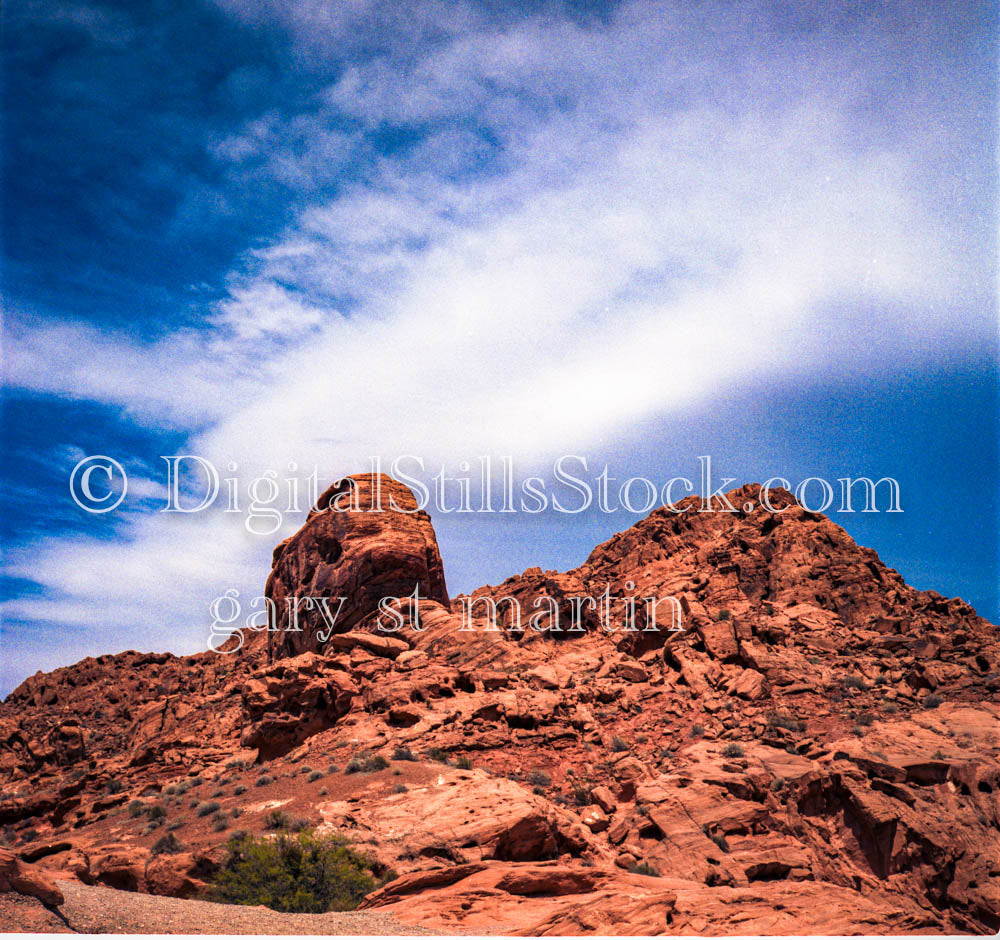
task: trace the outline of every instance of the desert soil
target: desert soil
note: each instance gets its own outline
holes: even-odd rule
[[[10,895],[11,904],[0,906],[0,924],[5,932],[67,932],[67,926],[77,933],[123,934],[227,934],[250,935],[340,935],[391,936],[429,934],[433,932],[405,925],[389,914],[370,911],[315,914],[284,914],[261,907],[247,907],[143,894],[64,881],[58,884],[66,899],[60,908],[65,924],[35,903],[30,911],[20,908],[12,900],[20,896]]]

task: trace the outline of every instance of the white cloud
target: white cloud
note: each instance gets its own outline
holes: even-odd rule
[[[333,115],[348,115],[374,128],[393,122],[431,125],[419,149],[376,160],[370,173],[336,197],[307,206],[288,230],[232,275],[229,293],[198,332],[186,329],[147,345],[80,325],[40,324],[14,331],[7,381],[14,385],[121,405],[140,420],[194,430],[188,450],[251,474],[317,463],[332,476],[364,467],[369,454],[417,453],[433,461],[495,453],[535,460],[592,443],[643,419],[767,377],[806,373],[818,381],[868,361],[871,351],[848,340],[847,331],[882,335],[900,361],[981,338],[986,318],[954,319],[976,273],[949,207],[929,200],[923,140],[867,126],[865,72],[840,46],[811,45],[807,70],[791,71],[802,48],[739,57],[741,25],[720,17],[707,29],[672,8],[631,3],[611,24],[584,26],[551,17],[491,28],[468,9],[452,10],[434,42],[361,61],[331,85],[324,99],[330,113],[283,119],[269,113],[214,151],[237,164],[286,134],[323,143]],[[190,635],[216,585],[263,583],[268,549],[241,534],[238,522],[213,515],[191,521],[156,514],[132,520],[118,542],[51,540],[13,567],[47,586],[48,594],[11,605],[8,615],[93,626],[173,625]],[[224,5],[244,17],[286,16],[295,30],[329,36],[374,13],[367,5]],[[486,172],[471,173],[467,158],[428,160],[479,136],[484,125],[503,143]],[[844,298],[893,312],[873,327],[860,312],[844,320]]]

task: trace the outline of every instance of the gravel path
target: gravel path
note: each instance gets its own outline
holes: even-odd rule
[[[58,882],[66,901],[59,909],[72,928],[82,933],[154,934],[331,935],[402,936],[434,933],[426,930],[405,925],[388,914],[372,911],[316,914],[284,914],[260,907],[249,907],[142,894],[69,882]]]

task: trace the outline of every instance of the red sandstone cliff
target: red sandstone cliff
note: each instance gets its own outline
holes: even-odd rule
[[[0,707],[0,824],[19,865],[114,887],[183,896],[197,893],[219,858],[228,828],[259,829],[273,807],[345,833],[401,876],[365,901],[427,928],[539,933],[987,933],[1000,929],[1000,649],[996,630],[964,603],[912,588],[827,518],[805,512],[779,493],[771,501],[785,512],[654,514],[595,549],[583,565],[565,574],[534,569],[472,595],[517,598],[525,614],[523,632],[514,631],[507,603],[496,631],[480,618],[463,632],[462,599],[449,603],[433,528],[426,513],[316,513],[278,549],[266,591],[280,606],[289,595],[347,596],[334,630],[324,643],[308,616],[300,633],[252,634],[239,655],[182,657],[129,653],[92,659],[26,680]],[[606,590],[617,605],[628,595],[678,598],[684,631],[647,630],[640,603],[635,631],[606,632],[593,611],[585,610],[580,631],[568,630],[574,596],[597,596]],[[379,631],[378,599],[408,594],[419,585],[421,630]],[[545,594],[564,629],[537,631],[526,622],[534,601]],[[385,771],[344,774],[349,759],[365,750],[391,759]],[[383,498],[414,509],[407,489],[384,477]],[[168,827],[183,845],[176,855],[151,852]],[[738,507],[757,499],[750,485],[729,496]],[[372,482],[358,477],[362,501]]]

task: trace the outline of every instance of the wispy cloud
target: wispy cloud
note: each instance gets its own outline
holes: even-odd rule
[[[921,66],[885,24],[856,22],[861,38],[817,22],[808,30],[726,7],[693,14],[682,4],[625,3],[606,21],[580,21],[551,13],[496,23],[472,5],[226,3],[221,7],[248,25],[283,23],[313,70],[330,49],[336,73],[304,111],[254,115],[239,133],[211,141],[210,156],[237,174],[247,166],[307,190],[317,175],[361,159],[335,193],[312,197],[278,238],[248,254],[201,323],[146,343],[90,326],[12,321],[8,383],[53,394],[113,403],[144,423],[190,429],[190,450],[250,474],[296,462],[350,473],[372,453],[418,453],[437,460],[506,452],[534,459],[593,443],[641,418],[681,409],[749,382],[793,374],[818,380],[870,362],[871,347],[843,339],[851,334],[885,343],[900,363],[978,343],[993,327],[979,301],[986,289],[966,198],[942,200],[936,155],[955,143],[939,120],[956,100],[926,96],[943,64]],[[141,515],[112,543],[54,540],[32,547],[33,562],[15,559],[13,571],[45,585],[46,593],[10,606],[12,617],[117,627],[130,636],[137,621],[204,635],[197,610],[216,587],[263,578],[267,550],[241,533],[239,520]],[[887,82],[882,61],[869,61],[875,45],[914,81]]]

